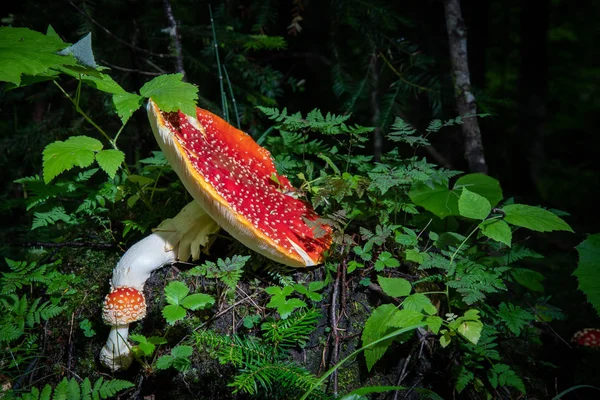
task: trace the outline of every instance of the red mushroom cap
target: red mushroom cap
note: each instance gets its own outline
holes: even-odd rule
[[[146,305],[145,298],[143,293],[134,288],[121,286],[114,289],[106,296],[103,308],[103,319],[106,324],[111,325],[125,325],[139,320],[145,317],[146,313]]]
[[[587,328],[579,331],[574,334],[572,338],[572,341],[580,345],[592,348],[600,348],[600,329],[591,328]]]
[[[257,144],[250,136],[208,111],[197,108],[196,119],[179,112],[166,113],[160,110],[151,100],[148,105],[149,116],[155,136],[167,159],[193,197],[214,220],[234,237],[248,247],[269,258],[289,266],[302,267],[320,264],[323,260],[323,254],[331,244],[331,227],[317,221],[319,217],[307,203],[296,198],[295,190],[286,177],[278,174],[268,151]]]

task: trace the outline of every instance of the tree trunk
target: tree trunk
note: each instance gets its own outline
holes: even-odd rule
[[[446,22],[449,42],[449,47],[456,103],[458,112],[463,119],[462,127],[465,157],[471,172],[488,173],[478,120],[476,116],[477,112],[475,97],[471,90],[470,74],[468,65],[467,48],[467,34],[461,11],[459,0],[444,0]]]

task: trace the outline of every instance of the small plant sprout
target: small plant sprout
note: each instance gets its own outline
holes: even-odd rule
[[[183,208],[175,218],[163,221],[153,233],[132,246],[122,257],[113,272],[111,283],[111,291],[106,297],[103,310],[103,321],[112,327],[107,342],[100,354],[100,360],[103,365],[114,371],[128,368],[133,358],[127,338],[130,323],[142,319],[147,311],[143,291],[145,283],[153,271],[176,260],[198,259],[200,255],[200,249],[210,244],[210,237],[219,230],[219,226],[208,216],[196,202],[191,202]]]

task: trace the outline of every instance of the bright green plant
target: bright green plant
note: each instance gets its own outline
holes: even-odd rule
[[[109,380],[105,380],[101,376],[93,385],[89,379],[85,378],[82,382],[78,382],[75,378],[69,379],[65,378],[55,387],[47,385],[41,390],[34,388],[29,393],[22,393],[17,397],[12,397],[21,400],[57,400],[61,399],[70,400],[94,400],[111,398],[118,393],[130,388],[134,386],[134,384],[125,380],[115,379]]]
[[[163,308],[162,313],[167,322],[172,325],[176,322],[184,319],[186,315],[187,310],[193,310],[204,309],[210,307],[214,304],[215,300],[211,295],[201,293],[189,294],[190,290],[188,286],[183,282],[179,281],[175,281],[168,284],[165,288],[165,299],[169,304]]]

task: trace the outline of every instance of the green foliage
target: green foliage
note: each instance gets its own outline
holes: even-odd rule
[[[203,276],[209,278],[216,278],[222,282],[231,290],[235,290],[237,284],[241,278],[243,273],[243,268],[248,260],[250,259],[250,256],[243,256],[235,255],[232,257],[223,259],[219,258],[216,264],[211,261],[206,261],[203,265],[197,266],[188,271],[188,274],[194,276]]]
[[[594,234],[589,236],[581,243],[576,247],[579,254],[579,262],[577,267],[573,273],[578,279],[579,283],[579,289],[587,296],[588,300],[595,309],[598,314],[600,314],[600,269],[598,268],[600,257],[600,234]]]
[[[195,101],[199,90],[194,86],[182,81],[183,74],[171,74],[169,75],[162,75],[157,77],[143,85],[140,89],[140,93],[143,97],[150,98],[156,103],[161,110],[168,112],[172,112],[180,110],[187,115],[196,116]]]
[[[564,231],[573,232],[569,225],[560,218],[551,212],[538,207],[534,207],[520,204],[513,204],[502,207],[502,211],[505,213],[504,220],[509,223],[516,226],[523,227],[536,231],[542,232],[555,231]]]
[[[158,358],[156,362],[156,369],[163,370],[172,367],[177,370],[181,372],[185,372],[191,368],[192,363],[190,357],[193,352],[193,348],[190,346],[181,345],[173,347],[170,355],[164,355]]]
[[[76,65],[75,57],[59,55],[58,51],[68,46],[52,30],[46,35],[24,28],[0,27],[0,57],[3,67],[0,73],[0,81],[9,82],[17,86],[22,83],[22,75],[51,77],[56,74],[55,70],[65,65]]]
[[[172,325],[176,322],[184,319],[186,315],[186,310],[195,310],[208,308],[214,304],[215,300],[211,295],[198,293],[189,295],[190,289],[184,282],[179,281],[175,281],[168,284],[165,288],[165,295],[166,301],[170,304],[163,308],[162,313],[167,322]]]
[[[65,378],[54,388],[48,384],[41,390],[34,388],[29,393],[22,393],[18,399],[27,400],[94,400],[111,398],[118,393],[135,386],[134,384],[128,381],[118,379],[106,380],[101,377],[92,384],[89,378],[85,378],[80,384],[75,378],[69,379]]]
[[[152,355],[156,349],[156,345],[165,344],[168,342],[165,338],[156,336],[148,337],[148,338],[140,334],[132,334],[129,337],[133,342],[137,343],[132,349],[133,353],[140,357],[144,356],[147,357]]]
[[[295,309],[300,308],[307,307],[307,304],[303,301],[297,298],[288,298],[294,291],[294,287],[290,286],[281,287],[274,286],[265,288],[265,292],[271,295],[271,299],[267,305],[270,308],[275,308],[283,320],[290,316]]]

